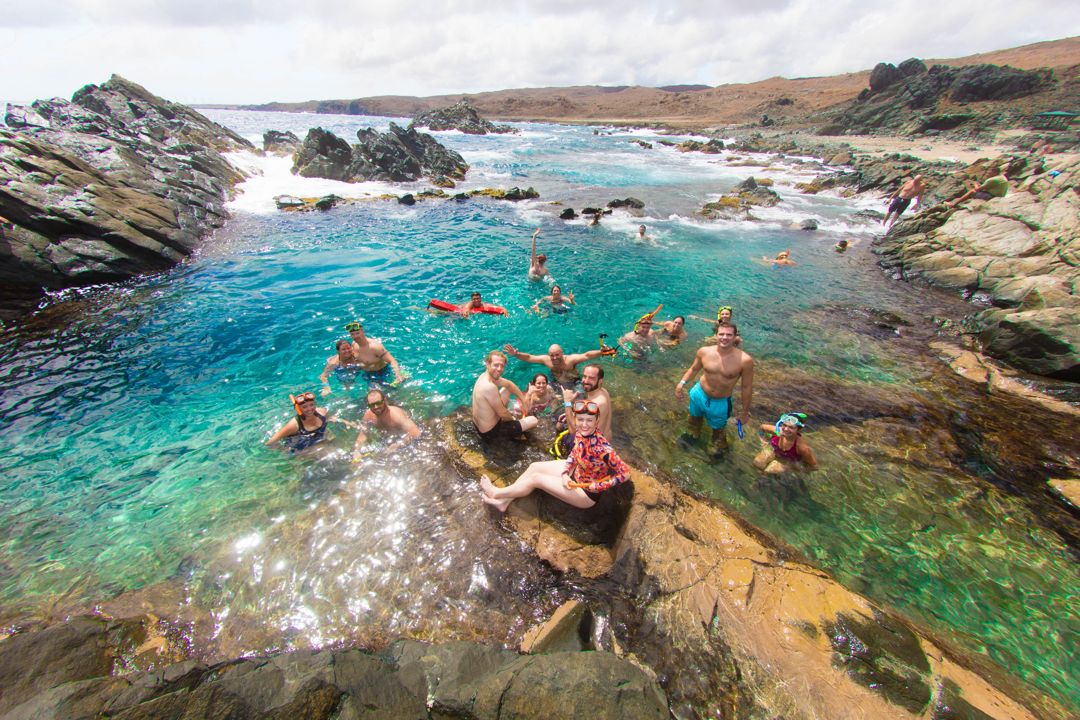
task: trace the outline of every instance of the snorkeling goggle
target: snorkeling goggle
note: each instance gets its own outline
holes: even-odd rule
[[[571,409],[576,414],[585,414],[598,416],[600,411],[598,404],[592,401],[582,400],[577,400],[573,402]]]
[[[647,320],[650,321],[657,315],[664,305],[661,302],[656,309],[640,317],[635,323],[635,328],[643,322]]]
[[[781,426],[786,425],[794,426],[800,428],[805,426],[803,421],[807,419],[807,415],[804,413],[786,413],[781,415],[775,426],[776,435],[780,435]]]
[[[604,341],[608,336],[605,332],[599,335],[600,352],[602,357],[609,357],[617,355],[618,351],[618,347],[611,347],[606,345]]]
[[[345,325],[345,330],[349,332],[357,331],[361,331],[363,329],[363,325],[361,321],[354,321]]]
[[[717,315],[718,322],[721,318],[722,313],[726,310],[733,315],[733,308],[729,306],[723,306],[718,308]]]
[[[298,414],[300,414],[300,404],[307,402],[315,402],[315,394],[309,391],[297,394],[296,396],[290,394],[289,398]]]

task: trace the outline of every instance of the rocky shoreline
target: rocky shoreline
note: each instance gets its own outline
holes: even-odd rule
[[[38,100],[28,107],[8,105],[0,142],[0,312],[11,317],[20,313],[45,291],[119,281],[168,268],[190,255],[209,231],[226,223],[225,205],[235,184],[245,178],[224,158],[225,153],[253,147],[247,140],[183,105],[159,98],[136,84],[116,75],[101,85],[87,85],[68,99]]]

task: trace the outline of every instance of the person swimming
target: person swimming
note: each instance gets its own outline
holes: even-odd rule
[[[834,246],[834,250],[839,253],[843,253],[848,249],[849,245],[849,241],[845,239],[840,239]]]
[[[793,266],[797,265],[791,258],[791,250],[784,250],[776,254],[778,255],[774,258],[763,257],[762,259],[766,264],[770,264],[774,267]]]
[[[573,292],[569,291],[564,296],[559,285],[553,285],[551,295],[542,298],[536,302],[532,308],[533,312],[539,312],[542,303],[548,303],[551,312],[561,314],[569,312],[570,306],[576,304]]]
[[[527,274],[528,280],[540,280],[552,276],[546,265],[547,257],[544,253],[537,254],[536,248],[537,244],[537,238],[541,232],[540,228],[536,228],[532,237],[532,245],[529,270]]]
[[[340,422],[347,425],[352,424],[335,416],[329,418],[326,408],[317,408],[314,392],[303,392],[289,398],[297,414],[280,428],[265,442],[265,446],[272,446],[284,440],[292,453],[299,453],[323,441],[327,436],[327,426],[330,421]]]

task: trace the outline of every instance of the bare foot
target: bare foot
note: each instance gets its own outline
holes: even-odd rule
[[[485,494],[482,498],[483,502],[496,508],[500,512],[505,512],[512,501],[513,500],[497,500]]]
[[[496,488],[488,476],[484,475],[481,475],[480,482],[482,490],[486,498],[490,497],[495,493]]]

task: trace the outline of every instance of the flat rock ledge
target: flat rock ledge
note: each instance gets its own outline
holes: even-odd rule
[[[189,255],[208,232],[224,224],[228,215],[224,207],[233,185],[244,178],[226,159],[224,153],[253,147],[248,141],[188,107],[159,98],[140,86],[116,75],[101,85],[88,85],[75,92],[70,101],[60,98],[36,101],[29,106],[8,106],[0,136],[0,309],[11,315],[23,310],[44,291],[122,280],[144,273],[165,270]]]
[[[668,718],[666,696],[654,678],[630,662],[605,652],[567,652],[528,656],[464,641],[434,645],[400,640],[378,654],[355,649],[302,652],[236,660],[207,666],[192,659],[141,672],[124,672],[124,663],[138,656],[152,617],[115,621],[95,616],[78,616],[63,624],[11,636],[0,643],[0,718],[7,720],[78,720],[107,717],[122,720],[161,718],[229,718],[233,720],[384,718],[523,718],[578,719]]]
[[[558,571],[614,581],[627,595],[645,639],[631,657],[663,678],[674,717],[752,717],[821,718],[1037,718],[1069,714],[1056,701],[1021,685],[984,659],[971,657],[894,616],[836,582],[825,573],[790,558],[791,552],[773,547],[715,505],[689,495],[633,469],[631,498],[593,508],[602,518],[568,510],[538,492],[514,502],[502,520],[533,551]],[[468,440],[449,435],[450,455],[466,478],[486,474],[501,485],[512,481]],[[596,530],[616,521],[608,542],[598,541]]]
[[[1080,382],[1080,196],[1077,191],[1080,174],[1080,155],[1059,155],[1046,160],[1004,157],[971,165],[966,172],[977,181],[1006,170],[1012,187],[1006,196],[983,201],[972,199],[953,211],[941,205],[897,223],[888,234],[874,243],[882,265],[904,279],[920,278],[937,287],[988,301],[991,306],[969,320],[986,353],[1030,373]]]

